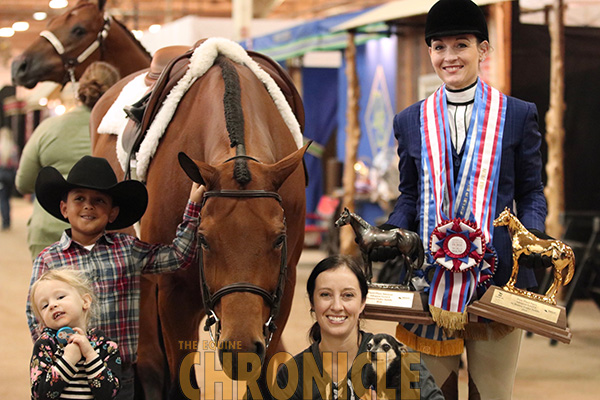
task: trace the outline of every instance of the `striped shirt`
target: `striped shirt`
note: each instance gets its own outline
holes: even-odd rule
[[[189,267],[196,258],[196,248],[195,233],[198,227],[200,205],[189,200],[184,213],[182,224],[178,226],[176,236],[171,245],[149,244],[129,235],[121,233],[104,233],[90,251],[71,239],[69,230],[65,231],[59,241],[43,250],[34,262],[31,281],[32,285],[46,270],[68,266],[84,271],[92,283],[97,299],[95,313],[96,318],[91,321],[91,325],[101,329],[119,344],[124,362],[132,363],[136,361],[139,330],[140,273],[160,273]],[[28,299],[26,312],[31,333],[34,340],[38,337],[38,327]]]
[[[118,345],[105,337],[104,333],[96,329],[88,331],[87,337],[98,356],[88,364],[83,357],[75,366],[64,358],[64,348],[56,339],[56,331],[46,328],[35,344],[30,364],[32,399],[69,399],[73,400],[88,399],[105,399],[114,398],[118,392],[120,387],[119,377],[121,361],[118,349]]]

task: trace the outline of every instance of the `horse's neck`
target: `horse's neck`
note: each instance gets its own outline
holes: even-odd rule
[[[369,224],[364,220],[358,216],[355,216],[351,215],[350,218],[350,223],[355,232],[363,232],[368,230],[371,228]]]
[[[134,37],[124,30],[124,28],[118,23],[114,22],[106,38],[104,60],[119,69],[122,78],[130,74],[150,66],[151,56],[145,51],[140,43],[136,43]]]
[[[508,228],[511,233],[512,234],[525,230],[525,228],[522,224],[516,217],[511,215],[509,221]]]

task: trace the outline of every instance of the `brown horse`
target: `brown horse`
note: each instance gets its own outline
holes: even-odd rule
[[[239,351],[256,354],[265,367],[276,350],[290,311],[296,276],[295,267],[302,251],[305,213],[304,177],[301,161],[305,148],[299,149],[278,109],[261,81],[246,67],[219,55],[216,63],[191,85],[180,101],[147,170],[148,208],[141,222],[140,236],[144,241],[170,243],[181,219],[191,183],[177,163],[178,153],[183,151],[196,161],[180,155],[189,177],[206,184],[207,192],[202,210],[198,241],[202,249],[200,267],[158,277],[158,311],[170,375],[170,397],[181,396],[179,385],[180,365],[189,351],[181,348],[180,341],[197,341],[200,320],[208,313],[220,345],[220,359],[230,354],[234,362]],[[92,111],[93,155],[107,157],[122,178],[123,172],[115,156],[115,135],[96,135],[97,125],[124,85],[133,77],[124,79],[107,92]],[[145,391],[148,399],[151,395],[161,398],[160,378],[161,372],[158,351],[140,336],[138,367],[143,368],[142,378],[151,388]],[[233,379],[238,377],[235,368],[226,371]],[[155,332],[142,332],[151,340]]]
[[[556,305],[556,294],[560,286],[568,284],[574,275],[575,263],[575,257],[572,249],[561,241],[557,240],[552,240],[540,239],[528,231],[507,207],[494,221],[494,226],[507,226],[512,241],[513,257],[513,267],[511,277],[504,287],[505,290],[526,295],[535,297],[537,299]],[[549,257],[552,261],[553,271],[553,283],[544,295],[528,292],[515,287],[519,268],[518,260],[521,254],[528,254],[537,253],[541,255]],[[565,267],[567,269],[566,276],[563,276]]]
[[[106,0],[100,0],[96,3],[85,0],[79,0],[76,5],[63,14],[51,19],[43,33],[20,55],[12,61],[12,79],[14,84],[32,88],[40,81],[53,81],[64,85],[70,80],[78,80],[85,69],[91,62],[100,60],[108,63],[117,68],[123,77],[147,67],[150,65],[151,56],[141,44],[123,24],[103,12]]]

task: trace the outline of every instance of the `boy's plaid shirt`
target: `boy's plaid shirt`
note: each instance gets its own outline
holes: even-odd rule
[[[90,327],[98,328],[119,345],[123,362],[135,362],[138,340],[140,289],[140,273],[160,273],[189,267],[195,259],[197,253],[195,236],[199,223],[200,205],[188,200],[182,223],[178,226],[176,236],[171,245],[155,244],[148,244],[130,235],[119,233],[105,233],[90,251],[70,239],[69,230],[64,232],[60,241],[46,248],[36,259],[34,263],[30,287],[46,270],[63,267],[71,267],[84,271],[92,282],[97,299],[93,306],[95,317],[90,323]],[[39,336],[38,326],[28,299],[26,312],[30,329],[34,340]]]

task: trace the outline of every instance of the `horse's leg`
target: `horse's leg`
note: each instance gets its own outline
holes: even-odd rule
[[[522,252],[514,252],[513,255],[513,266],[511,275],[508,281],[505,286],[509,288],[510,289],[514,289],[514,287],[516,283],[519,267],[518,260],[519,257]]]
[[[560,268],[553,267],[553,281],[551,285],[544,295],[545,300],[549,301],[554,304],[556,304],[556,295],[563,281],[562,270],[558,269]]]
[[[198,284],[198,273],[196,269],[192,268],[184,271],[180,271],[170,274],[163,274],[159,279],[158,308],[161,324],[165,349],[170,375],[169,399],[188,399],[182,392],[182,387],[188,387],[197,388],[197,384],[194,369],[187,371],[180,371],[181,363],[186,356],[198,348],[199,333],[198,328],[203,315],[202,308],[202,301]],[[180,378],[187,381],[182,382]]]
[[[365,273],[367,280],[370,283],[372,280],[372,265],[370,261],[369,256],[367,251],[361,251],[361,254],[363,261]]]
[[[406,271],[404,279],[402,283],[402,285],[408,287],[411,281],[413,275],[414,267],[412,263],[411,262],[410,258],[403,254],[403,260]]]
[[[157,400],[161,400],[164,398],[163,393],[165,386],[166,362],[160,339],[161,334],[158,320],[157,297],[157,283],[145,276],[141,276],[141,283],[140,313],[137,376],[143,393],[138,394],[136,391],[136,399]]]

